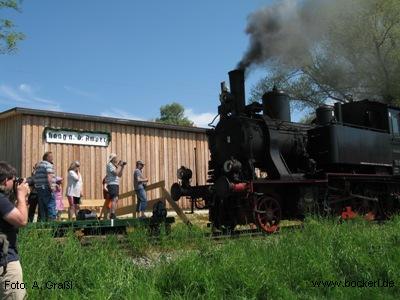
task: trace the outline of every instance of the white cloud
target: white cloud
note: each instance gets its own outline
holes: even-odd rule
[[[33,91],[30,85],[23,83],[19,85],[19,90],[23,92],[30,93],[30,94],[34,92]]]
[[[140,117],[130,114],[130,113],[120,109],[112,109],[109,111],[103,111],[100,115],[104,117],[108,117],[125,119],[138,120],[145,120],[141,117]]]
[[[193,122],[195,126],[202,127],[208,127],[208,124],[213,121],[213,120],[216,115],[215,113],[206,112],[204,113],[195,113],[192,109],[188,108],[190,109],[185,109],[185,111],[184,113],[187,118]],[[218,120],[217,118],[216,122]]]
[[[59,111],[61,110],[60,104],[53,100],[46,99],[37,95],[35,89],[30,86],[31,85],[24,83],[20,83],[17,87],[13,87],[9,85],[1,84],[0,87],[0,101],[4,103],[5,102],[12,106],[22,106],[28,108],[32,108],[48,110]]]
[[[65,84],[64,89],[67,91],[71,93],[76,95],[90,98],[95,96],[95,94],[76,88],[66,85]]]
[[[0,86],[0,94],[3,98],[8,99],[8,102],[14,102],[25,103],[29,102],[23,97],[13,88],[9,86],[3,84],[1,85]]]

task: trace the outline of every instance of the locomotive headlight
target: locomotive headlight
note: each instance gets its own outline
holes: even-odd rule
[[[178,179],[183,180],[190,180],[192,177],[192,173],[191,169],[187,168],[183,166],[177,170],[177,175]]]

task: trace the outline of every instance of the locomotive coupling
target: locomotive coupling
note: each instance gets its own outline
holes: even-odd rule
[[[170,192],[171,190],[171,196],[172,198],[175,202],[179,200],[181,196],[183,196],[184,193],[182,189],[180,184],[178,183],[174,183],[171,187]]]

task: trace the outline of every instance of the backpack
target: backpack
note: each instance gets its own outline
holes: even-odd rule
[[[153,213],[152,218],[151,216],[152,221],[159,223],[165,221],[165,220],[167,216],[167,211],[164,202],[160,200],[153,206]]]
[[[96,212],[94,212],[88,209],[82,209],[78,211],[76,219],[79,220],[95,220],[97,219],[97,215]]]
[[[0,252],[1,259],[3,262],[4,263],[2,275],[1,273],[0,277],[3,277],[7,272],[7,266],[8,262],[7,258],[9,245],[9,242],[6,235],[2,233],[0,233],[0,244],[2,244],[2,246]]]

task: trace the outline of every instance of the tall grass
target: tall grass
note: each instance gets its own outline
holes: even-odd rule
[[[29,285],[28,294],[31,299],[160,299],[164,298],[181,299],[306,299],[334,298],[397,299],[400,294],[400,217],[383,225],[365,223],[361,220],[340,224],[334,221],[307,220],[303,230],[287,231],[264,238],[244,238],[217,243],[203,238],[203,231],[194,227],[191,231],[182,226],[174,227],[170,236],[161,235],[160,240],[149,239],[144,230],[136,230],[128,234],[128,242],[121,245],[113,235],[103,240],[95,241],[89,246],[83,246],[72,233],[61,241],[54,240],[48,232],[23,230],[20,235],[20,249],[25,282]],[[394,280],[395,287],[389,288],[314,287],[312,282],[322,280],[355,280]],[[60,281],[73,280],[73,288],[68,290],[29,289],[35,280],[41,285],[48,281]],[[150,257],[150,264],[138,264],[136,259],[145,256]]]

